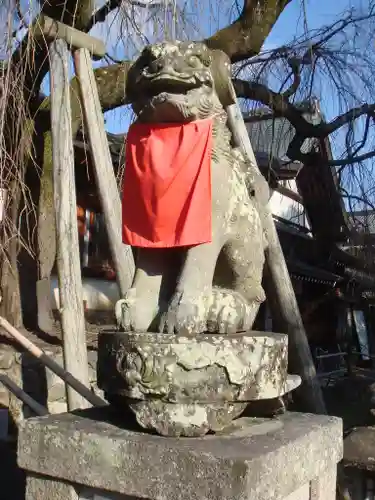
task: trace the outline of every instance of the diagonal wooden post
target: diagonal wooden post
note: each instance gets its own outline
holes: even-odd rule
[[[75,70],[80,84],[81,94],[85,119],[91,146],[91,152],[93,160],[95,176],[106,225],[112,257],[116,268],[116,275],[122,298],[131,286],[134,273],[134,261],[131,248],[122,243],[122,231],[121,227],[122,215],[120,198],[114,173],[113,166],[104,125],[104,120],[93,70],[89,50],[84,49],[77,49],[74,53]]]
[[[73,142],[71,128],[71,114],[69,76],[69,63],[70,53],[64,40],[58,39],[50,44],[50,78],[51,100],[51,122],[54,190],[54,202],[56,217],[57,249],[57,265],[59,284],[60,307],[63,336],[64,360],[65,369],[69,372],[87,387],[89,386],[88,362],[87,355],[82,283],[81,277],[76,206],[76,189],[75,184]],[[88,407],[88,401],[70,387],[66,385],[68,406],[69,410]]]
[[[268,247],[266,251],[265,279],[266,297],[269,302],[273,319],[277,319],[280,324],[280,332],[287,333],[289,338],[289,364],[291,371],[301,376],[303,384],[294,392],[300,400],[304,411],[325,414],[326,410],[321,388],[318,380],[307,337],[288,270],[271,211],[268,206],[268,184],[260,172],[238,102],[231,78],[231,66],[229,58],[224,52],[217,50],[212,50],[213,60],[211,65],[216,89],[221,102],[226,109],[228,120],[228,126],[231,132],[234,145],[238,147],[251,165],[251,172],[254,177],[254,197],[260,213],[264,230],[267,237]]]
[[[302,402],[304,411],[321,414],[326,414],[326,409],[321,388],[318,380],[307,337],[282,249],[272,215],[268,207],[264,207],[263,203],[259,202],[262,212],[262,220],[267,237],[268,245],[266,252],[266,266],[268,273],[268,287],[266,294],[270,304],[272,315],[278,317],[282,324],[283,331],[289,335],[289,364],[292,371],[301,376],[303,383],[296,391],[297,396]],[[228,122],[235,143],[249,160],[256,175],[263,181],[262,175],[258,167],[241,111],[238,105],[234,89],[230,80],[229,84],[232,103],[226,109],[228,116]]]

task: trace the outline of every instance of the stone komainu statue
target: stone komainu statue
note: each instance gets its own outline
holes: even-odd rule
[[[147,331],[190,334],[205,332],[231,333],[250,329],[265,295],[262,286],[265,247],[267,243],[262,224],[262,203],[268,203],[268,184],[253,170],[251,165],[232,144],[225,111],[227,84],[231,76],[229,59],[222,52],[209,50],[203,43],[166,42],[146,47],[128,74],[127,93],[137,117],[137,123],[178,123],[213,118],[211,169],[212,203],[212,241],[191,247],[171,248],[137,248],[136,271],[131,289],[116,305],[116,316],[119,328],[128,331]],[[256,189],[258,203],[254,197]]]

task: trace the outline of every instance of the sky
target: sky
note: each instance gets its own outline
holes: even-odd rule
[[[351,7],[366,8],[367,0],[305,0],[305,9],[301,0],[294,0],[281,15],[264,45],[264,50],[270,50],[288,43],[297,35],[303,35],[305,29],[312,30],[318,29],[340,18],[340,14]],[[237,13],[233,9],[231,0],[224,0],[218,1],[206,0],[200,1],[201,7],[191,0],[191,16],[189,21],[197,24],[199,28],[189,37],[198,39],[213,33],[219,28],[228,24],[228,19],[236,17]],[[113,24],[113,16],[107,22],[94,27],[92,34],[108,41],[107,47],[110,53],[117,59],[121,59],[137,53],[136,49],[118,42],[117,35],[118,31]],[[118,109],[106,113],[106,128],[113,133],[121,133],[126,132],[130,119],[129,109]],[[337,114],[340,110],[334,109],[335,100],[333,96],[326,95],[322,87],[321,94],[317,96],[321,101],[321,107],[328,120]],[[153,24],[141,21],[140,24],[148,40],[152,41]],[[167,24],[162,19],[158,39],[162,38],[163,26]],[[139,50],[143,47],[141,37],[137,37]],[[181,23],[170,22],[170,24],[177,24],[177,32],[181,27]],[[176,33],[182,38],[186,37],[186,33]],[[214,9],[215,5],[220,4],[220,9]],[[304,9],[306,13],[306,24],[304,13]],[[107,30],[110,24],[112,29]]]
[[[145,44],[168,37],[183,39],[200,39],[213,33],[218,29],[223,27],[239,15],[235,4],[242,5],[242,1],[226,0],[139,0],[143,3],[149,5],[148,9],[126,6],[120,15],[115,11],[108,16],[105,22],[96,24],[90,34],[105,40],[108,53],[117,60],[134,59]],[[365,9],[369,0],[293,0],[282,13],[264,45],[265,50],[276,48],[291,41],[297,35],[302,35],[305,30],[315,30],[340,18],[342,12],[352,7]],[[109,132],[116,133],[125,132],[129,124],[130,115],[128,111],[121,109],[106,113],[106,125]],[[329,119],[340,111],[332,107],[335,99],[322,88],[318,97],[321,101],[321,107]],[[8,6],[13,0],[0,0],[0,53],[1,51],[1,35],[7,31],[1,27],[7,22]],[[35,3],[28,0],[20,0],[21,10],[27,20],[35,15]],[[170,4],[169,15],[165,14],[165,8],[158,12],[157,21],[150,19],[154,3]],[[44,93],[49,95],[49,76],[46,77],[42,87]],[[96,0],[99,8],[106,0]],[[103,60],[93,66],[109,64]],[[23,30],[17,35],[20,39],[24,34]],[[125,6],[127,0],[122,0]],[[189,30],[184,29],[189,24]]]
[[[228,24],[239,15],[235,5],[242,5],[242,1],[228,0],[139,0],[149,5],[147,9],[127,6],[119,16],[115,11],[109,15],[104,23],[99,23],[92,29],[91,34],[105,41],[109,55],[118,60],[134,59],[146,44],[156,40],[160,41],[167,37],[182,39],[202,39]],[[351,8],[366,9],[369,0],[304,0],[293,0],[283,12],[264,44],[263,50],[271,50],[290,42],[293,38],[305,32],[318,29],[339,19],[344,11]],[[316,96],[320,101],[321,108],[326,119],[330,120],[342,111],[337,105],[338,100],[327,78],[322,78],[316,92]],[[131,119],[131,112],[128,106],[105,113],[106,128],[110,133],[126,133]],[[6,5],[13,0],[0,0],[0,53],[1,51],[1,35],[4,31],[2,27],[7,19]],[[344,143],[344,136],[342,132],[336,136],[333,142],[335,156],[340,157]],[[171,5],[167,15],[166,8],[161,9],[156,17],[150,20],[153,8],[150,4],[157,2]],[[26,18],[29,6],[37,3],[30,0],[21,0],[21,8]],[[49,94],[49,76],[46,76],[41,89],[45,94]],[[108,61],[94,62],[94,66],[107,65]],[[101,6],[105,0],[97,0],[97,7]],[[366,96],[363,100],[369,100],[373,96]],[[22,37],[22,30],[17,37]],[[35,6],[32,13],[35,16]],[[356,89],[358,95],[360,90]]]

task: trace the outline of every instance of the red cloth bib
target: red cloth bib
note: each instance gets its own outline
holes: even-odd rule
[[[211,162],[212,140],[212,119],[207,119],[181,124],[152,124],[138,123],[131,125],[127,136],[126,149],[126,163],[123,184],[122,212],[123,220],[123,242],[131,246],[162,248],[168,247],[189,246],[210,242],[212,238],[211,215]]]

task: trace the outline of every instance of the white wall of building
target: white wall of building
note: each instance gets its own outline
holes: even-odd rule
[[[276,191],[273,191],[269,201],[269,207],[273,214],[274,215],[292,222],[305,228],[310,229],[303,205],[287,196]],[[284,181],[284,187],[298,194],[297,185],[295,180]]]
[[[106,311],[113,310],[113,306],[120,297],[118,287],[116,281],[111,281],[92,278],[82,278],[83,292],[83,300],[86,301],[86,308],[90,310]],[[52,308],[57,310],[60,308],[59,303],[59,294],[58,281],[56,276],[51,276]]]

